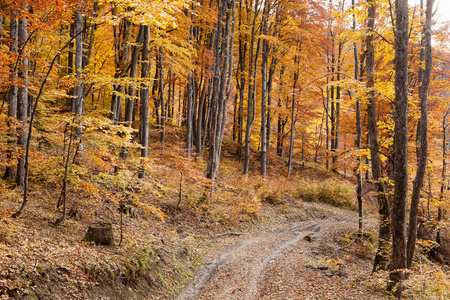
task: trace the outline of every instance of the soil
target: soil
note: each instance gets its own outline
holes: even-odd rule
[[[218,237],[225,239],[215,247],[223,250],[211,255],[208,261],[202,265],[193,281],[178,295],[177,300],[198,299],[388,299],[387,295],[380,293],[361,284],[361,274],[370,274],[371,260],[366,258],[357,258],[353,255],[348,255],[352,248],[352,243],[342,246],[339,239],[358,227],[355,212],[329,208],[328,212],[324,211],[320,217],[275,227],[270,227],[263,230],[247,234],[232,233]],[[306,204],[305,209],[312,209]]]

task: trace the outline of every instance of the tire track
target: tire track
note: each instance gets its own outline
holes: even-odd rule
[[[322,224],[315,222],[308,221],[302,222],[286,228],[280,228],[268,233],[263,233],[256,236],[246,238],[226,248],[224,252],[214,257],[201,266],[195,278],[175,299],[180,300],[203,299],[210,299],[212,298],[221,299],[225,294],[228,299],[254,299],[258,292],[258,287],[269,265],[284,255],[292,251],[294,246],[308,234],[315,233],[320,230]]]

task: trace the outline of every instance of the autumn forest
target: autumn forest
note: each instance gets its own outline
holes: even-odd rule
[[[218,0],[212,1],[166,0],[3,0],[0,5],[0,191],[0,250],[8,254],[27,227],[38,236],[46,231],[63,236],[74,236],[96,221],[117,228],[115,243],[121,245],[121,256],[143,257],[150,262],[159,250],[139,251],[159,235],[148,237],[136,228],[148,221],[155,228],[173,225],[165,231],[182,235],[179,225],[193,218],[236,228],[241,223],[260,218],[265,205],[286,209],[292,199],[315,201],[313,189],[322,189],[316,200],[353,210],[358,217],[350,248],[375,235],[369,258],[372,272],[383,274],[384,289],[398,298],[414,289],[408,287],[409,274],[418,268],[418,255],[423,249],[437,263],[450,263],[450,243],[448,219],[450,182],[448,166],[450,111],[449,101],[450,73],[449,22],[440,20],[438,1],[376,0]],[[34,279],[17,281],[12,268],[9,273],[0,273],[0,295],[14,296],[44,292],[29,289]],[[169,258],[164,263],[179,285],[164,279],[153,296],[177,290],[188,277],[171,270]],[[90,281],[88,266],[80,269],[80,258],[67,271],[85,284]],[[192,241],[160,237],[163,243],[151,249],[173,247],[192,247]],[[33,273],[39,273],[38,256],[22,253],[11,256],[10,263],[37,257]],[[101,263],[112,263],[116,256],[110,253]],[[196,268],[189,253],[183,263]],[[77,254],[93,251],[87,243]],[[322,195],[326,186],[334,196]],[[67,242],[67,254],[75,242]],[[6,259],[0,265],[6,270]]]

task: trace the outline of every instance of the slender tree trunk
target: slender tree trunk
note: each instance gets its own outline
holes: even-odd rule
[[[261,94],[261,150],[261,174],[264,178],[266,176],[267,160],[267,114],[267,68],[269,52],[269,44],[267,39],[263,39],[262,46],[262,52],[261,83],[262,87]],[[269,2],[266,0],[264,6],[263,15],[262,34],[267,34],[267,20],[270,7],[269,6]]]
[[[186,133],[186,142],[187,156],[190,157],[192,152],[193,146],[193,120],[194,116],[193,105],[193,91],[192,93],[193,87],[193,72],[190,72],[188,76],[187,93],[186,124],[187,128]]]
[[[28,36],[27,19],[22,17],[19,21],[18,41],[21,54],[18,72],[18,77],[21,81],[21,85],[18,89],[17,108],[17,118],[19,122],[18,145],[21,149],[21,153],[23,153],[26,146],[27,134],[28,105],[28,62],[27,53],[25,49],[26,45],[26,41]],[[23,154],[19,154],[16,178],[16,182],[18,186],[23,187],[25,176],[25,158]],[[24,10],[27,10],[26,5]]]
[[[239,90],[239,98],[238,121],[238,154],[241,163],[242,161],[242,154],[244,145],[243,140],[243,135],[244,113],[244,103],[246,80],[246,65],[247,45],[246,36],[242,34],[242,21],[244,18],[242,14],[243,11],[242,6],[242,1],[240,1],[239,8],[239,67],[239,71],[237,77],[240,77]]]
[[[336,91],[335,104],[335,111],[334,120],[335,124],[334,133],[334,143],[333,141],[334,148],[333,165],[336,165],[338,161],[338,157],[336,154],[337,150],[338,152],[339,144],[340,121],[340,107],[341,89],[339,81],[340,81],[341,76],[340,71],[341,73],[341,65],[342,49],[343,45],[342,42],[339,42],[338,49],[338,55],[336,68],[337,72],[336,78],[338,82],[336,88],[335,86]]]
[[[329,76],[327,76],[326,97],[326,105],[325,109],[326,111],[326,142],[326,169],[329,170],[329,162],[330,142],[330,136],[329,119],[331,119],[331,116],[329,111],[330,105],[330,87],[328,86],[330,81]],[[328,61],[329,53],[329,49],[327,46],[327,59]],[[329,70],[329,67],[327,67],[327,70]]]
[[[357,171],[356,169],[357,185],[356,189],[357,191],[357,196],[358,210],[359,220],[358,224],[359,232],[360,237],[362,237],[364,228],[363,217],[363,210],[362,187],[362,172],[361,167],[362,163],[362,159],[360,154],[358,154],[357,161]],[[361,120],[361,100],[359,96],[356,101],[356,127],[357,133],[355,145],[358,150],[362,149],[361,148],[362,129]],[[354,63],[354,75],[355,81],[360,81],[359,72],[360,72],[359,67],[358,51],[356,41],[353,45]],[[352,15],[353,19],[352,28],[354,32],[356,29],[356,17],[354,11]],[[355,0],[352,0],[352,8],[355,9]]]
[[[77,83],[76,92],[76,100],[73,102],[72,111],[78,118],[77,127],[76,126],[75,131],[77,138],[81,138],[82,130],[80,117],[83,115],[84,101],[84,84],[82,79],[83,65],[82,66],[83,58],[83,44],[82,21],[82,9],[80,6],[75,13],[75,32],[76,36],[75,55],[75,62],[74,67],[75,67]]]
[[[444,192],[446,188],[446,180],[447,164],[446,160],[447,152],[447,130],[450,123],[447,123],[446,120],[447,117],[450,112],[449,108],[444,115],[442,121],[442,133],[443,137],[442,144],[442,162],[441,179],[439,199],[438,214],[438,229],[436,235],[436,241],[439,245],[441,242],[441,232],[439,222],[443,219],[444,215],[443,203],[445,199],[444,196]]]
[[[15,61],[13,61],[10,66],[10,78],[11,84],[9,88],[8,95],[8,122],[9,130],[10,142],[8,142],[10,148],[7,155],[7,159],[12,162],[14,153],[17,150],[15,146],[16,134],[15,126],[17,122],[13,121],[17,118],[17,98],[18,94],[17,81],[17,71]],[[12,13],[12,17],[10,20],[10,38],[11,42],[10,47],[10,52],[12,57],[17,57],[18,53],[18,22],[16,18],[17,12],[13,10]],[[15,169],[13,165],[5,167],[5,171],[4,178],[8,178],[15,179]]]
[[[125,126],[130,127],[132,126],[133,114],[136,94],[136,90],[135,83],[137,75],[138,63],[140,48],[142,42],[143,36],[143,25],[141,25],[139,31],[137,38],[136,36],[136,41],[132,51],[130,69],[129,77],[132,85],[128,86],[128,93],[125,103]]]
[[[368,90],[367,94],[368,98],[367,112],[368,122],[368,130],[370,138],[370,144],[371,162],[373,178],[377,191],[377,197],[379,208],[380,223],[379,228],[378,247],[374,262],[373,271],[386,270],[388,265],[388,246],[390,238],[389,219],[389,203],[382,180],[380,151],[378,141],[377,115],[376,110],[376,100],[374,88],[374,71],[375,53],[373,41],[374,41],[374,34],[373,34],[376,10],[376,4],[374,0],[368,0],[368,33],[366,37],[366,65],[367,81],[366,86]]]
[[[72,39],[75,35],[75,13],[72,17],[73,22],[69,25],[69,38],[71,41],[69,45],[68,55],[67,60],[67,71],[68,75],[72,75],[74,72],[74,43]],[[64,111],[67,112],[71,111],[73,104],[74,99],[73,98],[75,95],[75,89],[71,88],[68,92],[69,97],[67,98],[66,102],[66,106]]]
[[[421,49],[421,63],[425,63],[425,70],[421,67],[419,70],[419,89],[420,107],[421,115],[417,131],[419,145],[417,173],[413,183],[413,190],[411,198],[411,203],[409,225],[408,231],[407,254],[407,267],[411,268],[413,259],[417,234],[417,220],[420,196],[420,192],[422,187],[427,166],[428,154],[428,92],[432,69],[431,26],[432,12],[434,0],[427,0],[426,14],[426,18],[422,40],[422,47],[426,47]]]
[[[403,270],[406,266],[406,219],[408,191],[408,154],[407,147],[408,142],[407,119],[408,97],[408,67],[409,47],[408,43],[409,39],[408,0],[396,0],[395,5],[396,22],[395,31],[395,105],[394,119],[395,123],[393,148],[394,146],[394,196],[391,214],[392,230],[393,241],[392,246],[392,271],[390,274],[390,279],[389,288],[397,286],[396,295],[400,299],[402,291],[402,282],[405,278],[405,273]]]
[[[159,73],[159,94],[160,98],[161,114],[161,120],[160,137],[160,141],[162,144],[162,150],[164,150],[165,136],[166,111],[166,108],[164,94],[164,71],[163,67],[164,51],[162,46],[160,47],[159,48],[159,66],[160,64]]]
[[[148,92],[148,88],[147,79],[149,75],[149,47],[150,27],[147,25],[142,25],[143,37],[142,61],[141,72],[141,78],[143,81],[141,85],[140,100],[141,105],[140,128],[141,157],[144,159],[148,157],[148,151],[149,129],[149,113]],[[138,177],[141,178],[145,178],[145,167],[146,166],[142,165]]]
[[[230,84],[229,77],[232,76],[230,60],[232,55],[230,45],[233,40],[234,30],[234,23],[232,28],[230,22],[234,21],[234,14],[235,1],[223,1],[219,8],[217,29],[215,39],[215,57],[214,68],[213,89],[211,103],[212,103],[211,120],[211,125],[209,137],[209,155],[207,167],[207,177],[214,180],[218,174],[220,158],[221,148],[227,113],[227,103],[229,95]],[[224,25],[222,20],[224,15],[226,16]],[[233,19],[231,15],[233,13]]]
[[[291,174],[291,170],[293,157],[294,141],[295,121],[296,121],[295,114],[295,103],[296,85],[298,78],[298,73],[296,72],[295,71],[294,76],[293,93],[292,97],[291,118],[290,141],[289,155],[288,166],[288,178]],[[297,65],[297,61],[295,61],[294,64]],[[295,60],[297,60],[297,57],[295,57]]]
[[[125,119],[124,119],[126,127],[132,127],[133,120],[134,104],[135,106],[136,88],[135,86],[136,82],[138,62],[140,49],[143,37],[143,25],[140,25],[138,36],[136,38],[136,42],[133,48],[131,56],[130,70],[129,77],[131,84],[127,88],[127,96],[125,100]],[[123,147],[120,152],[120,156],[123,161],[126,161],[128,154],[128,149],[125,147]]]
[[[256,26],[256,22],[258,14],[259,0],[255,0],[254,5],[255,12],[254,13],[254,17],[252,25],[252,30],[250,47],[249,72],[248,98],[247,119],[247,124],[245,138],[244,170],[243,173],[247,174],[249,170],[250,150],[251,130],[255,120],[256,112],[256,99],[255,99],[257,80],[257,65],[260,49],[260,45],[261,39],[258,38],[256,52],[254,52],[254,47],[256,36],[257,30]]]
[[[0,45],[3,45],[3,17],[4,16],[0,15]]]

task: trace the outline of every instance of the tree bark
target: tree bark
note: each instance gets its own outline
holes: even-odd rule
[[[149,72],[149,45],[150,29],[148,25],[142,25],[143,37],[142,61],[141,72],[141,79],[143,79],[141,86],[140,98],[141,108],[140,133],[141,153],[141,157],[144,159],[148,157],[148,151],[149,129],[149,114],[148,91],[148,84],[147,84]],[[141,165],[141,167],[138,176],[140,178],[145,178],[145,165]]]
[[[80,119],[83,114],[84,102],[84,83],[82,79],[83,67],[83,43],[82,20],[82,10],[81,5],[77,10],[75,14],[75,32],[76,36],[75,53],[75,61],[74,66],[76,74],[77,83],[76,90],[76,99],[73,103],[72,108],[72,112],[78,117],[77,124],[75,131],[77,138],[81,138],[82,130],[82,123]]]
[[[417,135],[419,135],[418,160],[417,171],[416,176],[413,182],[413,189],[411,199],[410,215],[408,232],[407,253],[407,267],[411,268],[413,259],[417,234],[417,220],[420,196],[420,192],[422,187],[427,166],[428,154],[428,93],[432,69],[431,28],[432,11],[434,0],[427,0],[425,24],[423,31],[422,43],[421,54],[421,64],[419,65],[425,64],[425,70],[421,67],[419,70],[419,94],[421,115],[417,130]]]
[[[257,66],[260,49],[260,44],[261,40],[259,37],[257,42],[256,53],[254,49],[255,47],[255,42],[257,30],[256,22],[259,11],[259,0],[255,0],[254,5],[254,16],[252,24],[252,30],[250,46],[249,71],[248,97],[247,116],[247,120],[245,136],[245,144],[244,165],[244,169],[243,174],[247,174],[249,170],[250,148],[251,130],[255,120],[256,112],[256,99],[255,99],[257,80]]]
[[[8,121],[10,141],[8,143],[10,147],[7,156],[8,161],[13,161],[13,152],[17,151],[15,146],[16,132],[15,128],[16,124],[15,120],[17,117],[17,95],[18,91],[17,84],[17,75],[18,75],[15,62],[13,61],[10,66],[10,78],[11,84],[9,88],[8,95]],[[10,47],[10,52],[12,57],[17,57],[18,53],[18,28],[17,13],[14,9],[12,12],[12,17],[10,20],[10,38],[11,42]],[[15,169],[13,165],[9,165],[5,169],[4,179],[8,178],[13,179],[15,178]]]
[[[166,112],[166,108],[164,94],[164,71],[163,67],[164,51],[162,46],[160,46],[159,49],[159,66],[160,64],[159,73],[159,92],[160,100],[161,112],[160,137],[160,141],[162,145],[162,150],[164,150],[165,134]]]
[[[408,43],[409,39],[408,0],[396,0],[395,5],[396,22],[395,31],[395,105],[394,119],[395,123],[394,136],[394,196],[391,214],[392,232],[393,243],[392,244],[392,271],[390,274],[389,288],[397,287],[396,296],[401,298],[402,288],[402,282],[405,278],[405,273],[403,270],[406,266],[406,219],[408,191],[408,153],[407,149],[408,143],[407,117],[408,99],[408,67],[409,47]]]
[[[373,179],[376,187],[380,221],[379,228],[378,247],[373,266],[373,271],[386,270],[388,266],[388,246],[390,239],[389,202],[386,194],[385,187],[382,181],[381,162],[378,140],[377,116],[376,109],[376,100],[374,88],[374,64],[375,60],[374,37],[374,29],[376,9],[376,4],[374,0],[368,0],[368,32],[366,38],[366,67],[367,81],[366,86],[368,90],[368,103],[367,107],[368,129],[368,134],[370,137],[370,143],[371,163]]]
[[[262,85],[261,89],[261,133],[260,131],[261,139],[261,174],[264,178],[266,176],[267,162],[267,123],[266,125],[267,119],[267,68],[269,52],[269,44],[267,39],[263,39],[262,44],[262,49],[261,84]],[[269,1],[266,0],[264,4],[263,15],[262,33],[263,35],[267,34],[267,20],[270,8]]]
[[[218,174],[220,159],[221,147],[227,114],[227,105],[229,94],[230,83],[228,79],[231,75],[230,60],[232,55],[232,51],[231,41],[233,41],[234,29],[234,25],[231,27],[232,19],[234,23],[234,13],[235,1],[224,1],[219,7],[217,26],[215,40],[214,55],[215,53],[213,87],[211,102],[212,107],[211,116],[211,125],[209,135],[209,154],[207,166],[207,177],[214,180]],[[224,25],[222,19],[225,14],[225,20]],[[231,15],[233,13],[233,19]]]
[[[28,36],[27,19],[22,16],[19,20],[18,43],[19,41],[20,55],[19,62],[18,77],[21,82],[21,86],[18,88],[17,109],[17,118],[19,122],[18,143],[17,143],[21,150],[21,154],[19,154],[18,161],[16,179],[17,186],[23,187],[25,176],[25,163],[24,150],[26,146],[27,136],[28,103],[28,62],[27,53],[25,49],[26,45],[26,41]],[[27,11],[27,6],[25,6],[23,10]]]
[[[298,78],[298,74],[297,70],[294,74],[293,92],[291,106],[291,119],[290,140],[289,156],[288,165],[288,172],[287,176],[288,178],[291,174],[291,170],[293,157],[294,143],[295,120],[296,122],[295,114],[295,102],[296,86]],[[295,57],[295,59],[294,64],[297,65],[297,57]]]
[[[363,210],[362,187],[362,172],[361,167],[362,163],[362,159],[360,154],[358,154],[357,161],[357,171],[356,169],[357,184],[356,188],[357,192],[358,214],[359,219],[358,224],[359,232],[359,236],[362,237],[364,228],[363,215]],[[361,150],[362,127],[361,122],[361,100],[359,96],[356,100],[356,127],[357,133],[356,138],[355,145],[358,150]],[[355,41],[353,45],[354,63],[354,78],[357,83],[360,79],[359,74],[359,60],[357,44]],[[355,31],[356,29],[356,16],[354,11],[351,18],[353,18],[352,25],[352,30]],[[352,0],[352,9],[356,8],[355,7],[355,0]]]
[[[246,80],[246,65],[247,45],[247,41],[245,37],[242,33],[242,29],[241,29],[243,17],[242,1],[240,1],[239,8],[239,71],[237,77],[241,78],[238,86],[239,88],[239,98],[238,121],[238,154],[241,163],[242,161],[242,152],[244,146],[243,139],[244,110],[244,103]]]

